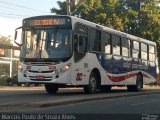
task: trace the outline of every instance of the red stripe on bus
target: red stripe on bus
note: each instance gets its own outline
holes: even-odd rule
[[[108,74],[109,79],[114,82],[120,82],[135,76],[137,76],[137,73],[132,73],[132,74],[120,76],[109,76]],[[143,74],[143,77],[148,77],[149,78],[147,75]]]

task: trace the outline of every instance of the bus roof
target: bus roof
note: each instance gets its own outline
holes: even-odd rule
[[[127,34],[127,33],[116,30],[103,26],[89,21],[79,18],[78,18],[74,16],[70,16],[72,20],[73,24],[73,26],[76,22],[80,22],[81,23],[95,28],[100,27],[102,30],[107,31],[114,34],[119,35],[123,37],[124,36],[128,38],[129,39],[131,39],[139,41],[146,43],[151,44],[155,46],[156,46],[156,43],[152,41],[142,38],[129,34]]]
[[[62,15],[44,15],[40,16],[36,16],[23,19],[24,20],[29,19],[40,18],[38,17],[46,18],[46,17],[50,18],[55,17],[70,17],[72,21],[72,25],[74,28],[75,24],[76,23],[78,22],[88,26],[100,29],[108,32],[111,33],[122,36],[123,38],[123,36],[128,38],[128,39],[140,41],[146,43],[151,44],[155,46],[156,46],[156,43],[152,41],[142,38],[129,34],[127,34],[127,33],[112,29],[98,24],[82,19],[74,16]]]

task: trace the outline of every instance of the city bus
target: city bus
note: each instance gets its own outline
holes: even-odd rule
[[[44,84],[45,89],[48,93],[53,94],[57,92],[59,88],[70,87],[80,87],[84,88],[84,92],[90,94],[95,93],[98,89],[105,92],[109,92],[113,86],[126,86],[128,91],[137,91],[135,92],[142,91],[143,85],[147,84],[156,83],[157,68],[158,66],[157,62],[157,58],[156,43],[148,40],[144,39],[122,32],[99,25],[73,16],[50,15],[46,16],[37,16],[23,19],[22,26],[15,30],[15,43],[20,46],[20,62],[18,72],[18,81],[22,83],[37,83]]]

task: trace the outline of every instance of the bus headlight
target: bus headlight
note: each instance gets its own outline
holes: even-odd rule
[[[65,65],[61,68],[56,70],[55,73],[58,74],[68,71],[71,66],[71,64],[67,64]]]

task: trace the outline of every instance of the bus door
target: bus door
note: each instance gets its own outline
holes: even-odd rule
[[[86,84],[87,82],[87,71],[89,70],[88,65],[88,57],[84,57],[86,56],[87,44],[87,37],[83,35],[79,34],[75,34],[74,37],[74,63],[75,61],[74,68],[74,75],[73,84],[80,85]]]

